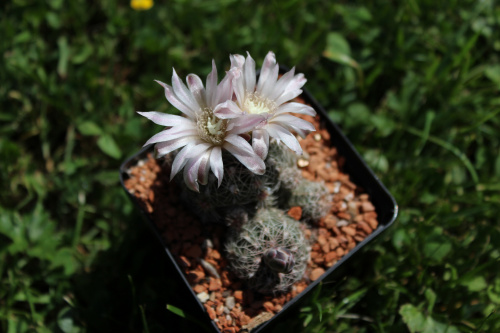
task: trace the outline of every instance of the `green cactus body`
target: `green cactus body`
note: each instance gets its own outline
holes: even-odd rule
[[[324,183],[320,182],[312,181],[302,178],[296,187],[291,192],[288,201],[288,207],[299,206],[302,208],[303,218],[310,221],[317,221],[327,215],[332,206],[333,197]]]
[[[279,171],[280,171],[286,168],[296,167],[297,155],[287,147],[285,145],[277,143],[275,140],[272,140],[269,147],[268,156],[266,159],[266,166],[272,165]]]
[[[286,188],[295,186],[301,177],[300,172],[296,167],[296,155],[284,145],[272,141],[266,162],[266,171],[264,175],[257,175],[249,170],[230,154],[223,154],[224,176],[220,188],[214,175],[210,174],[208,184],[200,186],[200,193],[192,192],[184,186],[180,178],[179,183],[183,189],[182,196],[186,204],[193,207],[198,216],[205,222],[228,222],[224,218],[228,210],[236,206],[240,206],[255,210],[261,207],[269,207],[277,205],[277,191],[286,184]]]
[[[224,172],[224,177],[219,188],[217,180],[213,174],[209,174],[209,179],[207,185],[201,185],[199,193],[193,192],[182,185],[182,180],[179,181],[183,189],[182,194],[183,200],[189,207],[193,207],[193,211],[201,218],[203,222],[223,222],[227,211],[237,206],[244,207],[248,209],[255,209],[266,206],[271,206],[275,204],[275,198],[274,194],[279,187],[279,182],[277,170],[271,166],[267,168],[265,174],[261,175],[255,174],[249,170],[230,154],[223,154]]]
[[[299,184],[300,180],[302,179],[301,170],[297,168],[297,155],[283,144],[279,144],[273,141],[270,145],[268,156],[266,160],[266,167],[272,167],[277,170],[280,184],[280,197],[284,195],[283,191],[290,191]]]
[[[301,228],[301,223],[291,218],[278,209],[274,208],[260,208],[253,217],[242,223],[240,228],[231,228],[226,243],[226,251],[231,267],[239,277],[246,280],[251,288],[262,293],[274,293],[283,292],[289,289],[291,285],[302,278],[309,258],[310,250]]]

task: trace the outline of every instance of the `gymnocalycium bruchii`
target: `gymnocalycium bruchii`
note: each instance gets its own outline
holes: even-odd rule
[[[310,253],[310,245],[304,235],[305,224],[317,221],[330,210],[332,199],[325,184],[304,179],[297,165],[297,159],[303,152],[296,135],[303,137],[315,130],[313,124],[292,114],[315,116],[315,110],[308,105],[291,101],[302,93],[301,87],[307,82],[303,74],[295,74],[295,67],[280,77],[279,68],[274,53],[270,51],[265,58],[258,78],[256,74],[255,62],[251,56],[230,55],[231,66],[220,83],[214,61],[204,84],[200,77],[194,74],[188,74],[185,85],[174,70],[171,85],[156,81],[164,88],[166,99],[183,115],[173,115],[154,111],[137,113],[166,128],[149,139],[145,145],[154,144],[157,158],[166,157],[171,179],[175,179],[181,187],[181,196],[185,204],[205,223],[221,223],[227,226],[225,250],[231,269],[252,288],[260,293],[273,293],[286,292],[292,284],[302,279]],[[301,206],[304,219],[297,221],[284,213],[292,206]]]

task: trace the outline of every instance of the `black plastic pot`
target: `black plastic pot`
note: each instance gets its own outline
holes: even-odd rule
[[[343,172],[350,176],[350,180],[358,186],[362,187],[369,196],[371,201],[375,207],[379,224],[377,228],[353,249],[331,267],[318,279],[310,284],[305,290],[283,306],[282,310],[272,318],[252,331],[252,333],[260,333],[268,331],[278,323],[282,321],[301,300],[320,284],[337,276],[339,269],[357,253],[391,226],[397,217],[398,209],[396,201],[379,179],[363,160],[359,154],[338,127],[330,120],[325,111],[311,95],[308,91],[304,90],[302,96],[317,112],[331,136],[330,141],[336,147],[339,154],[345,158]],[[124,186],[124,180],[128,178],[127,170],[146,158],[148,153],[153,151],[151,146],[143,149],[125,161],[120,168],[120,179],[123,187],[134,204],[142,213],[153,233],[164,248],[168,265],[172,267],[184,287],[179,292],[180,298],[190,298],[192,306],[187,311],[198,318],[204,318],[203,322],[215,332],[221,333],[217,326],[208,316],[203,305],[198,299],[178,265],[164,240],[161,236],[154,222],[142,208],[137,200]],[[281,73],[287,70],[281,67]]]

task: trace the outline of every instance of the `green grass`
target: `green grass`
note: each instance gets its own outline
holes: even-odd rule
[[[229,65],[228,54],[250,52],[259,63],[269,49],[275,51],[278,61],[307,74],[306,88],[321,102],[396,198],[401,214],[393,228],[348,266],[345,279],[334,285],[324,285],[301,310],[295,321],[283,323],[284,331],[304,327],[303,332],[500,332],[500,38],[500,6],[494,0],[437,2],[428,0],[395,1],[241,1],[183,0],[157,1],[151,11],[135,12],[126,1],[13,0],[0,4],[1,55],[0,72],[0,332],[163,332],[177,324],[180,331],[198,331],[165,307],[168,303],[189,313],[190,308],[174,293],[180,286],[163,264],[164,258],[118,183],[118,168],[122,159],[138,150],[157,129],[133,111],[138,110],[172,111],[154,78],[169,82],[173,66],[182,77],[192,72],[207,75],[212,57],[221,69]]]

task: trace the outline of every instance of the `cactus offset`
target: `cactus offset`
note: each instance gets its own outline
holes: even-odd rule
[[[231,230],[226,243],[226,250],[231,267],[239,277],[246,280],[251,288],[263,293],[273,293],[286,291],[294,283],[301,279],[304,273],[309,256],[309,249],[299,222],[284,214],[281,210],[274,208],[260,208],[255,215],[240,227]]]
[[[288,200],[288,207],[301,206],[303,216],[306,220],[313,221],[317,221],[326,215],[332,207],[332,202],[333,198],[325,184],[322,182],[310,181],[303,178],[295,188],[291,192],[290,198]]]
[[[297,167],[297,155],[292,151],[282,144],[278,144],[273,140],[270,145],[268,156],[266,160],[266,167],[272,167],[277,170],[280,184],[280,192],[293,190],[292,189],[297,186],[302,178],[301,171]]]

